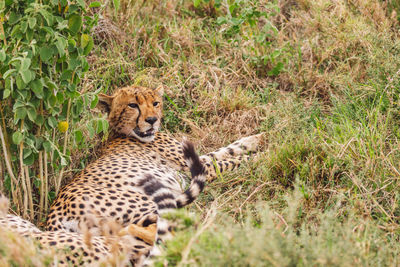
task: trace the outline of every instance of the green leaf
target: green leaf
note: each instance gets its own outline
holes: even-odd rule
[[[28,20],[29,28],[32,29],[35,27],[37,21],[36,18],[32,17],[28,18]]]
[[[70,6],[69,4],[68,13],[72,14],[79,10],[79,6],[74,4],[71,4]]]
[[[58,124],[56,119],[53,117],[49,117],[47,120],[50,127],[53,128],[57,127],[57,123]]]
[[[76,41],[73,39],[69,39],[68,41],[68,45],[71,46],[76,47]]]
[[[198,8],[201,2],[201,0],[193,0],[193,6],[196,8]]]
[[[24,141],[27,146],[33,148],[34,152],[36,150],[35,145],[35,136],[30,135],[29,137],[28,135],[27,139],[26,137]]]
[[[71,58],[68,63],[68,69],[70,70],[74,70],[78,68],[81,64],[81,62],[79,58]]]
[[[32,150],[29,148],[24,148],[23,151],[23,157],[24,159],[28,157],[32,154]]]
[[[87,34],[82,34],[81,37],[81,47],[84,48],[89,44],[91,37]]]
[[[22,70],[21,69],[20,74],[24,83],[26,84],[30,82],[32,78],[32,74],[30,70]]]
[[[20,39],[22,37],[21,30],[21,26],[19,25],[15,25],[12,31],[11,30],[11,34],[10,34],[12,37]]]
[[[87,45],[84,49],[84,54],[85,56],[88,55],[94,46],[94,42],[91,36],[89,42]]]
[[[25,100],[27,98],[28,94],[28,90],[17,90],[17,92],[22,98],[23,99]],[[23,84],[23,81],[22,82]],[[24,105],[25,107],[25,104]]]
[[[16,109],[15,113],[15,117],[18,119],[25,119],[26,115],[26,113],[27,113],[25,108],[23,107],[24,108],[20,108]]]
[[[67,41],[63,38],[57,38],[57,42],[55,44],[57,48],[58,52],[61,58],[62,57],[65,55],[65,49],[67,45]]]
[[[27,58],[23,58],[21,61],[21,65],[20,70],[28,70],[31,64],[31,59]]]
[[[41,81],[39,80],[35,80],[31,82],[31,86],[32,90],[35,94],[36,97],[40,99],[43,99],[44,95],[43,89],[43,85]]]
[[[17,131],[18,132],[14,132],[12,136],[12,139],[13,143],[17,145],[20,144],[23,138],[23,134],[21,132]]]
[[[47,22],[47,26],[52,26],[52,25],[54,21],[54,16],[46,10],[44,9],[39,9],[39,12],[43,17],[46,21]]]
[[[60,156],[60,162],[61,166],[66,166],[68,164],[66,159],[64,157]]]
[[[48,102],[49,106],[54,107],[56,105],[57,101],[56,95],[55,97],[53,94],[48,97]]]
[[[82,0],[76,0],[77,4],[78,4],[83,8],[85,8],[85,2]]]
[[[6,59],[6,54],[4,49],[1,49],[0,52],[0,62],[4,62]]]
[[[97,120],[96,131],[97,135],[98,134],[102,132],[103,130],[103,125],[100,120],[98,122]]]
[[[94,137],[95,131],[92,125],[92,124],[89,123],[87,126],[87,129],[89,133],[89,138],[92,139]]]
[[[28,118],[33,122],[35,122],[37,115],[36,110],[32,108],[28,108],[27,110]]]
[[[72,70],[66,70],[64,71],[63,71],[60,77],[61,82],[62,81],[65,80],[69,81],[72,77]]]
[[[26,83],[24,83],[22,76],[23,75],[17,75],[16,80],[16,82],[18,89],[22,90],[23,89],[26,87]]]
[[[284,66],[285,65],[281,62],[278,62],[276,66],[270,71],[269,70],[268,75],[272,76],[276,76],[279,75],[282,70]]]
[[[58,89],[58,87],[55,82],[54,82],[50,80],[49,79],[46,83],[46,86],[50,89]]]
[[[60,32],[61,31],[67,28],[68,28],[68,21],[66,20],[62,20],[64,21],[59,22],[57,28]]]
[[[42,30],[48,34],[52,37],[54,37],[55,33],[53,29],[51,27],[45,26],[40,28],[42,29],[40,30]],[[44,39],[44,36],[43,37]]]
[[[36,137],[35,140],[35,146],[36,150],[40,149],[40,148],[42,145],[44,141],[44,138],[39,136],[40,137]]]
[[[51,143],[49,141],[45,141],[44,143],[43,141],[43,145],[42,143],[44,149],[45,149],[46,152],[51,152],[53,150],[52,147]]]
[[[51,57],[52,59],[53,53],[52,49],[46,46],[45,47],[41,47],[39,51],[40,57],[42,61],[47,62]]]
[[[44,119],[43,115],[40,114],[36,116],[35,123],[38,125],[43,125],[44,121]]]
[[[74,34],[78,33],[82,25],[82,17],[78,15],[75,14],[71,16],[70,17],[68,21],[68,27],[70,31]]]
[[[95,2],[91,2],[89,5],[89,8],[94,8],[101,7],[101,3],[98,1],[93,1]]]
[[[16,69],[11,69],[7,70],[3,75],[3,78],[6,79],[13,73],[17,71]]]
[[[28,26],[28,22],[27,21],[23,21],[20,23],[21,27],[21,31],[22,33],[26,33]]]
[[[98,100],[99,100],[97,95],[96,94],[91,102],[90,107],[92,109],[93,109],[97,106],[98,102]]]
[[[11,79],[5,79],[5,87],[6,89],[10,89],[12,92],[13,88],[13,80]]]
[[[11,90],[9,89],[5,89],[3,93],[3,99],[5,99],[9,97],[11,93]]]
[[[22,108],[20,107],[25,107],[25,103],[20,100],[17,100],[14,105],[13,108],[13,109]]]
[[[57,92],[56,99],[57,97],[57,101],[60,103],[63,103],[64,101],[64,94],[61,92]]]
[[[81,142],[83,138],[83,134],[82,131],[78,130],[76,130],[74,134],[75,136],[75,140],[78,144],[79,143]]]
[[[14,12],[13,12],[9,15],[8,22],[11,26],[12,25],[16,23],[17,23],[20,18],[20,15],[19,15]]]
[[[102,125],[103,133],[106,133],[108,131],[109,125],[108,121],[103,119],[104,120],[101,120]]]
[[[24,165],[29,166],[30,166],[34,163],[35,159],[34,155],[32,152],[30,155],[23,159],[23,161]]]

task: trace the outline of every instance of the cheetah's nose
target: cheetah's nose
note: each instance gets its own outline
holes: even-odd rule
[[[157,118],[155,117],[148,117],[144,120],[147,122],[152,125],[157,121]]]

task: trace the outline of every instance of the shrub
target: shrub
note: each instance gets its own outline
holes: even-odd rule
[[[80,91],[78,86],[89,67],[86,57],[94,46],[92,38],[88,33],[97,20],[96,16],[85,16],[86,6],[83,0],[68,1],[64,0],[38,1],[28,0],[8,0],[0,2],[0,39],[2,43],[0,50],[0,110],[2,119],[0,125],[0,134],[2,146],[2,153],[7,172],[5,176],[5,187],[11,192],[14,208],[26,217],[34,218],[34,205],[38,202],[40,219],[47,209],[49,196],[56,195],[48,191],[50,186],[55,186],[55,193],[59,190],[64,169],[70,159],[70,149],[84,141],[83,132],[75,127],[77,122],[81,119],[81,115],[88,105],[94,107],[97,102],[96,92],[90,93]],[[106,121],[98,122],[98,133],[107,127]],[[39,198],[35,198],[35,188],[39,189]],[[70,135],[71,129],[74,129],[74,134]],[[71,140],[75,141],[70,145]]]

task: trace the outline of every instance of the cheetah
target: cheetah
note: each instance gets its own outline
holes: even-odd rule
[[[75,266],[79,264],[87,266],[98,266],[99,263],[112,264],[118,266],[122,266],[139,263],[140,255],[149,253],[149,249],[153,246],[154,240],[154,232],[155,224],[145,227],[141,227],[134,225],[130,225],[122,229],[118,229],[118,225],[108,224],[107,235],[95,236],[88,234],[75,233],[63,230],[53,231],[42,231],[29,221],[25,220],[20,217],[0,211],[0,230],[10,232],[37,241],[41,246],[41,250],[46,250],[49,255],[53,255],[55,260],[54,266]],[[2,211],[8,208],[8,199],[0,193],[0,200],[1,204],[7,203],[2,207]],[[142,246],[143,242],[148,243],[147,247]],[[115,234],[111,233],[115,230]]]
[[[226,147],[200,157],[195,152],[193,145],[188,140],[181,143],[164,133],[159,131],[162,115],[162,97],[165,91],[161,85],[155,89],[137,86],[130,86],[119,89],[111,96],[100,94],[98,108],[107,113],[110,129],[109,138],[98,159],[92,162],[80,173],[61,189],[51,206],[46,225],[46,229],[50,231],[63,230],[77,233],[82,232],[82,226],[87,224],[86,219],[88,215],[103,218],[112,218],[124,227],[134,224],[144,228],[152,224],[156,224],[156,242],[163,241],[171,237],[171,227],[162,215],[174,209],[182,207],[193,202],[203,190],[206,180],[211,180],[216,177],[218,172],[235,169],[243,160],[248,160],[247,154],[256,150],[261,139],[261,135],[246,137]],[[192,179],[188,189],[184,190],[184,180],[181,172],[191,172]],[[90,229],[94,235],[99,235],[98,227],[94,225]],[[153,248],[152,254],[157,255],[157,248]],[[148,255],[142,255],[142,263]]]

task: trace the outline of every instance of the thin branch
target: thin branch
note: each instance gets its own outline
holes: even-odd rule
[[[18,182],[13,172],[11,163],[10,158],[7,152],[7,149],[3,133],[3,130],[0,123],[0,137],[3,150],[4,159],[6,164],[7,171],[11,178],[11,185],[13,189],[13,183],[16,184],[18,184]]]
[[[48,152],[44,151],[44,210],[46,215],[48,208],[48,167],[47,162],[48,158],[47,153]]]
[[[40,151],[39,154],[39,170],[40,188],[40,192],[39,209],[39,221],[41,221],[43,216],[44,200],[44,183],[43,164],[43,151]],[[44,153],[46,153],[45,151]]]
[[[28,208],[28,193],[25,179],[25,175],[23,165],[23,152],[24,144],[25,143],[21,142],[19,148],[19,155],[20,171],[20,175],[19,175],[22,186],[24,192],[23,199],[23,216],[24,218],[28,218],[27,212]],[[24,123],[24,120],[22,120],[21,123],[21,131],[22,131]]]
[[[58,194],[61,184],[61,182],[65,168],[65,166],[63,166],[61,170],[58,178],[56,181],[56,195]],[[66,153],[67,146],[68,140],[68,128],[65,132],[64,138],[63,155],[67,154]],[[69,116],[71,104],[71,100],[70,99],[68,103],[67,114],[67,118],[66,120],[68,124],[69,122]]]

